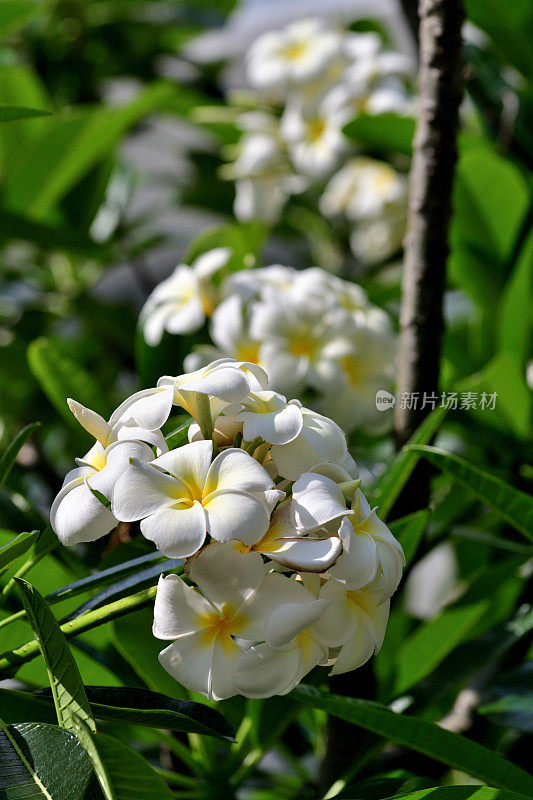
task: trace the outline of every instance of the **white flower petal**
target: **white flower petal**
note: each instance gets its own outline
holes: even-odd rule
[[[338,536],[326,538],[297,537],[277,539],[258,551],[280,564],[292,570],[321,573],[331,568],[342,552],[342,543]]]
[[[217,455],[210,467],[205,484],[205,495],[215,491],[239,489],[246,491],[263,491],[272,489],[274,484],[267,472],[254,458],[240,448],[230,448]]]
[[[160,552],[169,557],[185,558],[192,555],[198,551],[204,543],[206,535],[206,521],[204,511],[200,503],[195,502],[191,508],[161,508],[141,521],[140,529],[143,535],[155,544]]]
[[[227,247],[218,247],[205,252],[196,258],[192,265],[194,271],[200,279],[205,279],[210,277],[221,268],[226,265],[231,256],[231,249]]]
[[[70,409],[73,414],[82,427],[106,448],[110,432],[110,427],[102,416],[72,399],[68,397],[67,402]]]
[[[252,441],[259,436],[265,441],[277,445],[283,445],[295,439],[301,431],[303,423],[300,408],[293,404],[289,404],[281,410],[265,413],[242,412],[237,418],[244,422],[243,431],[244,438],[248,441]]]
[[[108,424],[113,428],[118,428],[122,424],[127,424],[133,421],[140,427],[149,430],[158,430],[166,421],[171,411],[173,400],[173,390],[171,386],[163,386],[143,390],[136,393],[123,402],[113,413]]]
[[[219,634],[215,640],[213,651],[213,655],[211,679],[211,691],[210,696],[215,700],[222,700],[233,696],[238,693],[235,684],[236,671],[243,652],[235,643],[229,635]]]
[[[376,543],[372,537],[361,531],[355,532],[349,520],[345,518],[342,522],[339,531],[343,546],[343,552],[337,562],[330,570],[331,577],[345,585],[347,589],[358,589],[367,585],[373,580],[376,575],[378,563]]]
[[[187,689],[209,696],[211,688],[211,682],[214,640],[206,639],[203,631],[198,632],[181,638],[172,643],[159,654],[159,660],[164,669],[177,681]]]
[[[301,669],[301,654],[298,648],[294,648],[287,651],[275,651],[263,643],[252,648],[243,654],[236,671],[235,684],[239,693],[249,698],[262,698],[289,693],[298,682]]]
[[[141,321],[144,338],[148,345],[155,347],[160,343],[166,328],[166,323],[172,312],[172,306],[166,302],[158,306],[145,307],[142,312]]]
[[[201,300],[199,296],[193,296],[186,302],[172,308],[171,313],[167,315],[165,323],[166,330],[171,334],[180,334],[191,333],[199,330],[203,325],[205,321],[205,311]]]
[[[319,619],[312,625],[312,634],[316,640],[328,647],[338,647],[354,636],[359,624],[359,615],[352,604],[348,602],[346,588],[336,581],[330,580],[325,583],[320,590],[319,597],[330,601],[330,605]]]
[[[123,474],[116,481],[113,493],[112,511],[117,518],[125,522],[139,520],[161,508],[170,506],[176,503],[181,485],[176,479],[165,474],[151,465],[135,460]]]
[[[302,475],[295,483],[293,487],[291,511],[291,520],[297,528],[308,531],[320,527],[334,519],[347,515],[352,515],[351,511],[347,509],[343,493],[337,484],[330,479],[317,473],[307,472]]]
[[[153,635],[160,639],[176,639],[182,636],[190,634],[198,630],[198,616],[211,613],[213,609],[205,598],[197,591],[186,585],[182,578],[177,575],[171,574],[165,577],[161,575],[159,579],[154,609]]]
[[[222,491],[210,494],[204,502],[204,507],[207,517],[208,531],[213,538],[221,542],[228,542],[235,538],[247,545],[251,545],[257,542],[264,534],[268,528],[269,522],[269,512],[262,500],[247,492],[237,491]]]
[[[266,569],[259,554],[251,553],[245,555],[237,552],[231,545],[212,542],[200,552],[196,558],[191,561],[189,573],[191,579],[195,582],[212,605],[228,617],[237,612],[243,604],[253,593],[265,576]]]
[[[265,641],[271,647],[277,649],[283,649],[290,645],[291,641],[300,633],[318,620],[331,603],[326,599],[316,600],[310,593],[307,602],[289,603],[283,603],[277,607],[267,620],[265,631]]]
[[[246,622],[238,634],[245,639],[258,642],[265,640],[265,630],[267,621],[271,614],[282,604],[299,604],[309,602],[315,599],[307,591],[301,583],[275,572],[270,572],[264,576],[262,581],[254,592],[250,594],[243,610]]]
[[[210,467],[213,449],[212,441],[203,440],[184,445],[161,455],[151,463],[174,476],[182,483],[190,487],[194,494],[201,496]]]
[[[116,526],[117,522],[111,511],[94,496],[86,484],[84,476],[80,476],[64,486],[57,495],[52,505],[50,515],[50,522],[54,531],[62,543],[69,546],[82,542],[92,542],[107,534]]]
[[[87,479],[88,486],[99,492],[111,501],[115,484],[119,478],[130,466],[130,458],[135,458],[146,463],[153,459],[152,449],[146,444],[140,441],[124,441],[111,444],[106,451],[106,466]]]

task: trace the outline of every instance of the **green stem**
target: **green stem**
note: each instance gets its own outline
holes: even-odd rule
[[[57,546],[59,542],[52,542],[32,558],[23,563],[3,588],[0,597],[2,606],[4,601],[16,587],[15,578],[23,577],[28,572],[45,556],[54,550]]]
[[[158,774],[169,784],[179,786],[193,788],[191,789],[199,791],[199,784],[198,779],[193,777],[179,774],[172,771],[159,768],[155,768]]]
[[[243,440],[241,444],[242,449],[244,449],[248,454],[253,455],[253,454],[257,447],[263,443],[262,437],[258,436],[253,441],[249,441]]]
[[[99,625],[113,620],[131,612],[149,605],[155,597],[157,587],[153,586],[135,594],[106,605],[94,610],[60,626],[63,633],[68,638],[78,635]],[[21,646],[4,654],[0,659],[0,672],[7,671],[33,659],[39,654],[39,646],[37,641],[34,639]]]
[[[209,395],[201,393],[197,393],[196,402],[197,421],[200,427],[202,435],[205,440],[211,440],[213,433],[213,425]]]

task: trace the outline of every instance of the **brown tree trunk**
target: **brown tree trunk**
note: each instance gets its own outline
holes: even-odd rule
[[[419,110],[410,180],[409,210],[405,252],[400,322],[401,328],[395,420],[395,432],[398,445],[404,445],[432,407],[423,400],[438,393],[443,316],[442,302],[444,289],[453,176],[457,155],[456,140],[459,107],[462,95],[461,64],[461,27],[463,20],[462,0],[419,0],[420,25]]]

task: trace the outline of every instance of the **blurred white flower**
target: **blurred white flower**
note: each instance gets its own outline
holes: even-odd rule
[[[152,346],[159,344],[165,330],[173,334],[190,333],[200,329],[209,315],[213,312],[216,303],[211,276],[227,264],[231,254],[229,248],[220,247],[203,253],[189,266],[182,264],[178,265],[172,275],[157,286],[147,300],[141,312],[140,320],[145,340]]]
[[[241,449],[228,449],[218,455],[212,463],[213,445],[211,441],[200,441],[188,444],[162,455],[148,464],[133,458],[130,468],[120,477],[115,485],[112,508],[116,517],[122,521],[141,520],[141,531],[146,538],[154,542],[161,552],[171,557],[191,556],[202,546],[208,533],[214,539],[224,542],[237,539],[246,544],[255,544],[268,529],[272,502],[283,496],[283,492],[267,493],[275,486],[260,464]]]
[[[319,19],[302,19],[292,23],[280,31],[272,31],[262,35],[251,45],[246,57],[247,76],[253,87],[263,89],[269,88],[280,89],[318,78],[338,52],[340,43],[340,34],[327,28]]]

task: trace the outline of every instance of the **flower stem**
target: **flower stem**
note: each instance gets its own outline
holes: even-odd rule
[[[209,396],[209,395],[198,392],[196,398],[196,410],[197,414],[196,419],[200,427],[202,437],[206,440],[211,440],[213,433],[213,426]]]

